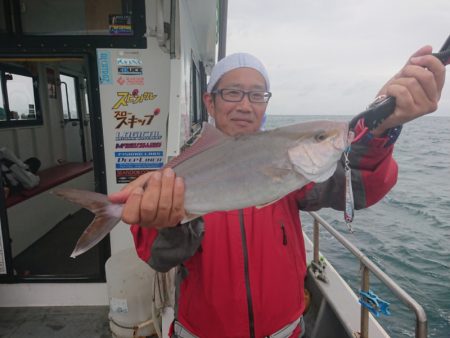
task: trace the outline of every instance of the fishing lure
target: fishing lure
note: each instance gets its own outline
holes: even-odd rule
[[[344,219],[351,234],[354,232],[351,223],[354,217],[354,199],[352,186],[350,162],[348,157],[351,147],[349,146],[344,153],[344,160],[345,182],[345,198]]]

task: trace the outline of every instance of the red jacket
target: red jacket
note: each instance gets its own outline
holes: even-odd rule
[[[344,201],[342,171],[338,168],[333,178],[321,184],[312,183],[272,204],[260,209],[253,207],[238,211],[216,212],[204,216],[201,229],[185,231],[182,226],[157,234],[156,230],[132,226],[132,231],[139,256],[156,269],[165,271],[177,264],[182,264],[187,271],[187,276],[181,281],[176,318],[186,328],[198,337],[264,337],[277,331],[297,319],[304,312],[304,282],[307,262],[298,210],[316,210],[325,206],[342,210]],[[387,139],[373,139],[366,144],[356,145],[351,160],[353,168],[353,189],[357,208],[367,207],[382,198],[396,182],[397,166],[392,157],[392,145],[385,147]],[[192,236],[190,240],[170,242],[177,232],[183,232],[183,236]],[[178,252],[175,259],[168,259],[167,264],[164,256],[170,256],[170,245]],[[195,247],[183,257],[178,253],[186,245]]]

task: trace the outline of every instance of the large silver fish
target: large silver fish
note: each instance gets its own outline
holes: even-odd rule
[[[190,219],[215,211],[232,210],[253,206],[262,206],[267,205],[302,187],[310,182],[322,182],[328,179],[334,172],[343,152],[351,141],[348,135],[348,122],[312,121],[292,125],[271,130],[233,137],[227,136],[209,124],[204,124],[200,137],[192,146],[165,166],[173,168],[177,175],[183,178],[185,183],[185,209]],[[58,189],[53,192],[59,196],[81,205],[94,213],[96,217],[81,236],[71,256],[75,257],[91,248],[107,235],[120,220],[122,211],[122,205],[112,204],[105,195],[73,189]]]

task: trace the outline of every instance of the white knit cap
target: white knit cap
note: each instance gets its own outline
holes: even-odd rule
[[[267,91],[270,91],[270,84],[268,75],[266,70],[264,66],[259,59],[252,55],[247,53],[236,53],[227,56],[219,61],[213,68],[211,74],[207,88],[207,92],[210,94],[216,84],[224,74],[234,69],[243,67],[255,69],[264,77],[266,84]]]

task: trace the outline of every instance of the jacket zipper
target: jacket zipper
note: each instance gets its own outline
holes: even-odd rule
[[[285,227],[283,223],[281,223],[281,227],[283,238],[283,243],[282,241],[283,245],[285,245],[286,247],[287,243],[287,237]]]
[[[240,225],[242,242],[243,246],[244,264],[245,275],[245,279],[247,298],[248,313],[249,317],[249,322],[250,338],[255,338],[254,319],[251,291],[250,284],[249,274],[248,257],[248,251],[246,239],[246,234],[244,224],[244,218],[243,211],[242,208],[239,212]]]

